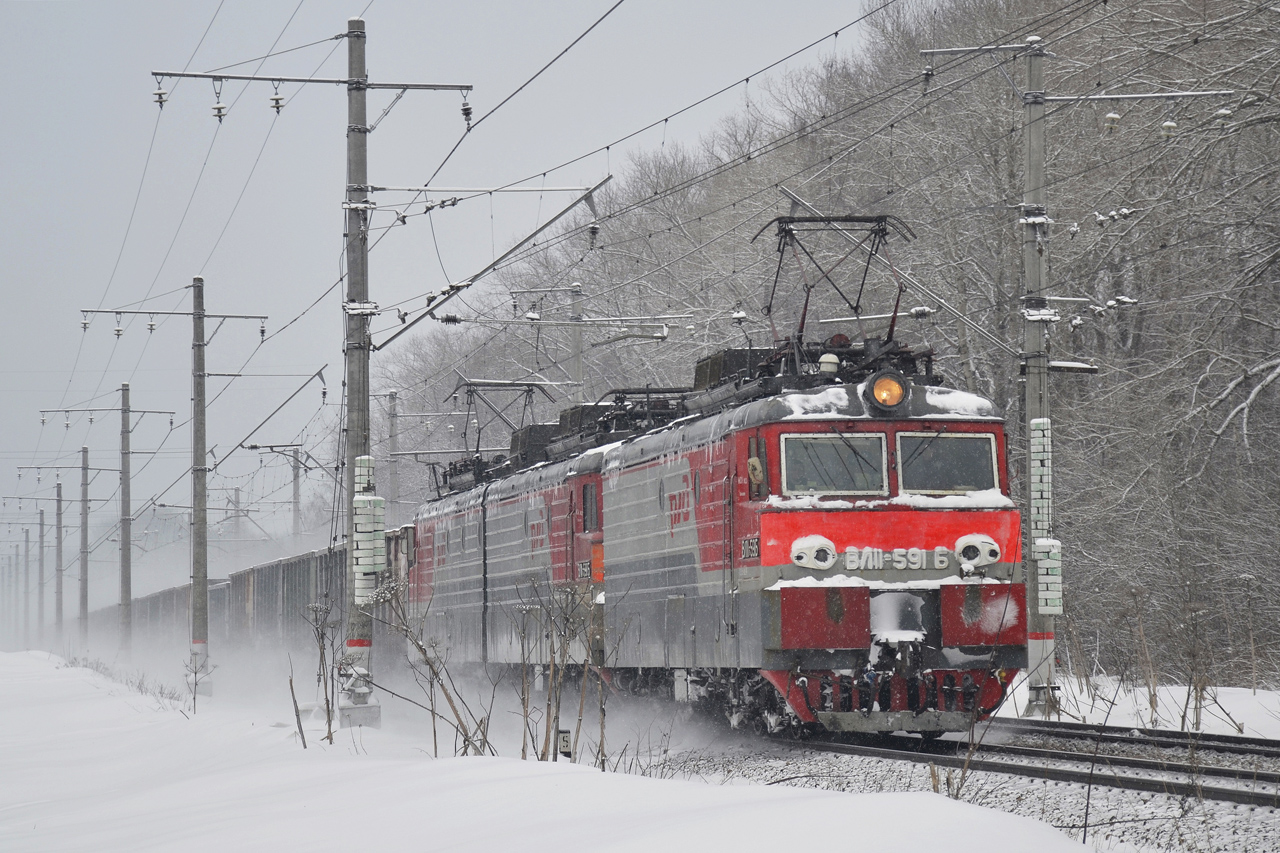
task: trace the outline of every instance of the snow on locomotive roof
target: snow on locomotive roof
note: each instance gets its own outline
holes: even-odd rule
[[[997,417],[994,406],[988,399],[961,390],[939,387],[925,387],[925,400],[928,405],[939,410],[944,410],[956,416],[980,418],[992,418]]]
[[[770,495],[766,500],[766,504],[770,507],[784,509],[851,509],[855,506],[853,502],[839,499],[824,499],[817,495],[806,495],[791,497],[783,497],[776,495]],[[862,501],[858,503],[868,503]],[[877,503],[887,503],[883,501]]]
[[[794,393],[783,395],[781,399],[792,411],[790,419],[819,418],[829,417],[833,414],[842,413],[849,408],[849,395],[845,386],[833,386],[816,393]],[[859,385],[859,394],[864,386]]]
[[[854,501],[838,499],[827,499],[814,495],[806,495],[791,497],[769,496],[766,501],[767,505],[774,508],[794,510],[801,509],[827,510],[834,509],[870,509],[892,506],[907,506],[920,509],[1000,509],[1013,507],[1014,503],[997,488],[975,491],[952,495],[941,495],[905,494],[883,499],[861,499]]]
[[[869,411],[864,401],[865,382],[856,386],[853,395],[849,393],[849,386],[831,386],[815,392],[794,392],[781,395],[776,398],[785,408],[785,413],[779,413],[779,419],[790,420],[820,419],[835,416],[861,418],[884,417],[880,414]],[[913,385],[911,397],[908,403],[909,413],[907,417],[929,419],[999,419],[994,406],[989,400],[971,393],[942,387]]]
[[[811,392],[795,391],[755,400],[708,416],[689,416],[621,444],[605,455],[604,466],[606,470],[637,463],[645,459],[698,446],[721,439],[731,432],[771,423],[839,418],[846,419],[887,420],[885,414],[871,411],[863,396],[864,383],[856,386],[844,385],[826,386]],[[905,411],[890,419],[982,420],[1001,421],[991,402],[972,394],[929,386],[913,386]]]
[[[986,490],[973,491],[955,495],[942,495],[902,494],[889,499],[887,503],[895,505],[904,505],[922,509],[970,509],[1011,508],[1014,504],[1010,498],[1001,493],[999,487]]]
[[[467,508],[486,494],[499,499],[530,491],[561,481],[568,475],[605,470],[636,463],[644,459],[703,445],[720,439],[731,432],[770,423],[837,418],[886,420],[885,414],[871,411],[864,399],[865,382],[858,385],[832,385],[809,391],[795,391],[755,400],[711,415],[690,414],[642,435],[596,447],[565,461],[538,464],[519,472],[424,505],[434,505],[431,515],[450,507]],[[1002,421],[991,402],[974,394],[947,388],[912,384],[906,410],[894,419],[973,420]],[[890,501],[857,501],[858,509],[896,503],[933,508],[1001,508],[1012,505],[1006,498],[968,496],[943,497],[907,496]],[[826,501],[821,505],[836,509],[832,502]]]

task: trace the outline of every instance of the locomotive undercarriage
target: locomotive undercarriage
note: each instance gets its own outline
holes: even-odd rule
[[[871,667],[861,670],[812,670],[778,671],[710,669],[614,669],[609,672],[613,686],[623,693],[669,698],[688,703],[700,714],[727,722],[733,728],[745,728],[761,734],[788,734],[803,736],[819,730],[838,732],[885,733],[896,731],[918,732],[932,738],[948,731],[966,731],[975,721],[993,713],[1003,700],[1012,670],[928,670],[901,675],[889,669]],[[799,711],[783,698],[790,694]],[[893,662],[884,655],[878,663]]]

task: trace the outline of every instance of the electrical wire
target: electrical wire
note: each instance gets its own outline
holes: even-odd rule
[[[222,237],[230,223],[231,219],[234,215],[244,194],[248,187],[250,181],[256,168],[268,141],[270,137],[271,133],[275,126],[275,119],[273,119],[271,127],[268,132],[258,153],[258,157],[255,161],[237,199],[237,200],[223,228],[214,244],[213,248],[210,252],[208,257],[206,257],[205,263],[206,265],[211,258],[218,245],[221,241]],[[303,4],[303,0],[300,1],[281,30],[272,46],[273,49],[276,43],[277,44],[284,34],[290,24]],[[207,404],[206,409],[211,408],[221,395],[226,392],[233,382],[236,377],[230,377],[230,381],[218,392],[214,396]],[[266,339],[264,339],[258,344],[245,361],[241,368],[237,373],[241,373],[246,365],[247,366],[254,356],[260,350]],[[181,474],[177,480],[163,491],[160,496],[161,496],[184,478],[191,472],[189,466],[188,469]],[[200,178],[198,176],[196,186],[193,190],[192,194],[188,201],[187,208],[184,212],[183,216],[183,220],[185,220],[187,210],[189,210],[194,197],[196,188],[198,188]],[[312,72],[311,76],[315,76],[323,65],[334,52],[332,49],[329,54],[325,57],[317,67],[315,71]],[[233,108],[235,104],[244,93],[248,87],[248,83],[241,90],[232,104]],[[166,253],[165,260],[167,260],[169,254],[172,250],[173,246],[173,242],[171,242],[169,249]],[[154,287],[155,281],[158,280],[160,272],[158,271],[155,279],[152,283],[152,287]],[[188,423],[190,423],[190,417],[187,421],[179,425],[179,427],[184,426]],[[367,11],[372,4],[372,0],[365,8],[364,11]],[[205,164],[207,166],[209,153],[206,153]],[[150,288],[148,291],[148,296],[143,299],[144,303],[150,296]],[[202,166],[200,175],[203,176],[204,166]],[[291,321],[289,325],[290,325],[303,315],[299,315],[299,318],[295,318],[295,321]],[[174,238],[174,242],[176,242],[177,232],[175,232]],[[182,224],[181,220],[178,227],[179,232]],[[215,130],[214,140],[216,141],[217,133]],[[161,268],[162,269],[165,261],[162,261]],[[332,287],[325,293],[331,292]],[[211,141],[210,152],[212,149],[212,143]],[[266,61],[264,57],[262,61]],[[261,68],[261,64],[260,62],[259,68]],[[105,377],[105,369],[103,374]],[[334,49],[336,51],[336,45]]]
[[[837,122],[848,119],[916,85],[918,79],[914,76],[880,91],[859,102],[760,145],[744,154],[648,195],[643,198],[601,217],[598,221],[613,220],[633,211],[641,209],[732,170],[752,163],[760,158]],[[525,261],[534,254],[543,253],[557,244],[580,234],[584,226],[578,226],[516,253],[502,265],[508,267]],[[1044,21],[1062,13],[1073,6],[1085,5],[1082,14],[1103,0],[1078,0],[1021,27],[1015,33],[1033,30],[1043,26]],[[710,212],[699,213],[699,218],[723,210],[729,206],[751,200],[774,188],[771,184]],[[829,158],[822,156],[816,163],[808,164],[781,180],[789,180],[802,174]],[[993,69],[987,68],[972,74],[966,79],[965,84],[988,74]],[[943,64],[943,68],[960,63],[960,58]],[[860,138],[854,145],[862,145],[870,136]],[[919,104],[917,110],[923,110],[927,104]],[[1005,33],[1001,39],[1014,37]],[[661,231],[671,231],[669,227]]]
[[[559,53],[527,80],[494,107],[484,114],[467,128],[434,171],[424,186],[429,185],[446,165],[470,132],[495,113],[533,82],[575,46],[616,10],[625,0],[618,0],[609,9]]]
[[[232,208],[209,252],[200,267],[200,274],[202,274],[218,248],[247,191],[274,129],[279,118],[279,112],[271,118],[271,123]]]
[[[714,242],[714,238],[712,241],[706,241],[700,246],[695,247],[694,249],[687,253],[665,264],[659,269],[667,267],[679,260],[681,260],[696,251],[703,248],[711,242]],[[739,224],[733,227],[725,230],[724,234],[731,233],[741,227],[743,223],[739,223]],[[635,282],[644,276],[641,276],[630,280],[619,286],[625,286]],[[540,252],[541,251],[545,252],[549,246],[545,243],[538,247]],[[659,270],[651,270],[644,275],[651,275]],[[747,199],[740,199],[736,202],[734,202],[735,205]],[[748,199],[759,194],[755,193],[748,197]],[[699,215],[698,219],[701,219],[706,213]],[[1040,25],[1040,22],[1036,22],[1038,23],[1030,26],[1036,26]],[[801,170],[795,174],[803,173],[804,170]],[[615,214],[611,214],[611,216],[617,216],[616,212]],[[650,201],[650,199],[646,199],[646,202]],[[1077,29],[1076,32],[1080,32]],[[745,222],[750,220],[744,220]],[[616,287],[611,289],[617,289]],[[985,71],[981,73],[986,73]],[[667,230],[672,230],[668,228]],[[595,296],[593,293],[593,297]]]
[[[264,61],[270,58],[286,54],[332,41],[345,38],[347,34],[343,33],[291,48],[266,54],[262,56],[211,69],[205,73],[214,73],[258,61]],[[299,8],[303,5],[299,2]],[[297,8],[294,13],[296,16]]]
[[[142,304],[152,298],[151,293],[161,274],[170,256],[190,210],[196,194],[198,190],[205,171],[208,165],[210,155],[218,137],[218,131],[221,127],[221,121],[219,127],[215,130],[200,170],[177,227],[154,278],[143,299],[134,304]],[[221,240],[237,209],[251,178],[266,145],[266,141],[270,138],[271,131],[269,129],[267,136],[250,172],[249,177],[246,181],[227,221],[215,242],[214,246],[205,262],[206,266]],[[148,151],[146,162],[136,195],[132,211],[130,215],[129,226],[126,230],[125,241],[127,240],[137,208],[147,171],[150,161],[159,124],[160,116],[157,115],[156,127],[153,130],[151,142]],[[222,0],[219,5],[196,46],[183,69],[185,71],[189,68],[210,30],[226,0]],[[122,242],[121,248],[116,261],[110,278],[101,298],[100,297],[98,308],[104,303],[117,270],[124,250],[125,243]],[[268,50],[272,50],[282,37],[301,7],[303,0],[300,0],[273,43],[272,47]],[[95,395],[101,388],[101,384],[109,370],[117,347],[113,345],[112,352],[105,363],[102,371],[100,374],[97,386],[95,389]],[[83,348],[84,340],[82,336],[68,381],[68,390],[78,368],[79,359]],[[130,378],[132,379],[141,363],[142,359],[145,355],[147,344],[144,344],[143,351],[130,374]],[[233,102],[232,107],[242,97],[249,84],[246,84]],[[65,404],[65,396],[66,392],[64,390],[63,401],[60,405],[60,407]],[[133,325],[133,318],[130,318],[129,325]],[[175,81],[174,87],[176,90],[177,84]],[[271,128],[274,129],[274,120]],[[38,454],[38,445],[35,453]],[[62,443],[59,448],[61,452]],[[265,57],[261,60],[265,62]],[[179,81],[184,78],[178,78]],[[62,441],[65,442],[65,436]],[[261,61],[259,67],[261,69]]]
[[[741,85],[748,84],[752,78],[768,72],[795,57],[810,50],[832,38],[838,38],[839,34],[897,3],[899,0],[889,0],[881,5],[868,11],[844,26],[740,79],[729,84],[660,119],[656,120],[609,143],[575,157],[549,169],[503,185],[501,189],[522,184],[549,173],[558,171],[596,155],[603,153],[608,154],[612,148],[660,125],[664,125],[671,120]]]
[[[340,283],[340,279],[339,278],[339,282],[334,282],[336,283],[329,287],[328,291],[325,291],[325,295],[328,295],[328,293],[332,292],[333,287],[337,287],[337,284]],[[300,315],[300,318],[297,318],[293,320],[291,320],[291,324],[298,319],[300,319],[302,315]],[[707,246],[707,243],[703,243],[703,248],[706,244]],[[683,257],[687,257],[687,253],[685,256],[681,256]],[[307,313],[305,312],[307,311],[303,311],[303,314]],[[545,247],[543,247],[544,252],[545,251]],[[1095,168],[1101,168],[1099,167],[1092,167]],[[730,231],[733,231],[733,229],[730,229]],[[442,273],[443,271],[443,265],[442,267]],[[312,304],[313,307],[316,304]],[[702,216],[699,216],[699,220],[701,217]],[[669,266],[670,263],[666,264]],[[317,300],[316,305],[318,301],[319,303],[319,300]],[[324,298],[322,295],[321,298]],[[309,310],[311,309],[306,309]],[[735,228],[737,228],[736,226]],[[650,274],[652,274],[651,272]],[[497,334],[496,332],[495,334]],[[492,339],[491,337],[490,339]],[[740,228],[740,225],[739,226]]]
[[[623,136],[604,146],[599,147],[582,155],[575,157],[539,174],[532,175],[503,185],[498,189],[504,189],[522,184],[541,177],[545,184],[546,175],[550,172],[559,170],[600,153],[608,153],[612,147],[629,140],[661,124],[664,128],[664,141],[665,139],[665,127],[670,120],[703,104],[741,85],[748,85],[751,79],[765,73],[799,55],[825,42],[829,39],[837,39],[842,32],[862,22],[871,16],[896,3],[899,0],[889,0],[878,7],[867,12],[849,23],[829,34],[765,66],[757,71],[731,83],[700,99],[664,117]],[[400,203],[401,206],[407,206],[415,203],[430,182],[436,177],[445,164],[468,134],[464,133],[442,163],[438,166],[424,186],[424,190],[415,193],[409,202]],[[468,196],[464,196],[455,200],[455,204],[461,201],[465,201],[485,195],[493,195],[489,193],[477,193]],[[484,115],[481,120],[487,117],[496,111],[496,107]],[[513,97],[514,93],[501,103],[505,103]],[[478,121],[473,124],[473,128],[480,123]],[[581,40],[582,36],[577,39]]]
[[[653,202],[654,198],[663,196],[687,189],[696,183],[706,179],[707,173],[704,173],[680,185],[676,185],[674,188],[667,188],[632,205],[630,209],[625,208],[620,211],[616,211],[611,213],[608,218],[615,218],[633,209],[637,209]],[[527,258],[536,252],[547,250],[556,243],[568,238],[581,231],[581,226],[577,229],[569,230],[559,237],[541,242],[538,247],[530,249],[513,257],[505,266],[510,266],[527,260]],[[970,149],[966,151],[944,164],[936,168],[925,176],[917,178],[914,183],[922,181],[926,177],[934,175],[946,169],[954,166],[958,163],[983,150],[990,147],[1000,140],[995,140]],[[746,197],[735,200],[732,204],[741,203],[761,194],[761,192],[772,190],[772,185],[760,191],[758,191]],[[799,176],[817,163],[809,164],[802,168],[795,171],[788,178],[784,178],[783,181]],[[1254,10],[1253,12],[1243,13],[1235,19],[1227,22],[1223,22],[1222,26],[1226,26],[1230,23],[1236,23],[1240,20],[1257,12]],[[761,156],[762,152],[758,150],[752,152],[744,157],[738,159],[754,160]],[[724,209],[730,205],[726,204],[715,211],[699,213],[699,218]],[[850,147],[855,147],[864,143],[868,137],[862,137]],[[1012,130],[1006,134],[1002,138],[1015,134],[1022,129],[1019,127]],[[1036,22],[1029,25],[1030,28],[1038,28],[1042,22]],[[671,226],[661,230],[669,232],[677,226]],[[611,244],[606,244],[606,247],[617,245],[615,242]],[[1064,107],[1058,107],[1053,110],[1055,112]],[[972,75],[968,82],[976,76],[982,75]],[[1083,27],[1073,32],[1079,33]],[[829,158],[824,156],[821,160],[824,161]],[[965,56],[964,59],[973,58],[970,56]],[[693,220],[688,220],[683,223],[677,224],[687,224],[687,222]],[[919,109],[923,109],[925,105],[921,105]],[[1130,72],[1125,72],[1127,77]],[[629,238],[632,240],[640,238]],[[991,69],[987,69],[983,74]]]
[[[143,189],[148,173],[162,114],[161,110],[156,117],[134,199],[119,250],[106,284],[97,304],[99,310],[105,302],[116,275],[131,233]],[[84,337],[82,336],[78,344],[66,385],[58,407],[63,407],[78,368],[83,353]],[[210,31],[226,0],[220,0],[205,29],[183,68],[185,72],[190,66]],[[39,454],[40,440],[43,436],[42,430],[32,454],[33,459]],[[58,450],[60,454],[65,443],[65,436],[60,440]],[[176,81],[173,88],[177,88]]]

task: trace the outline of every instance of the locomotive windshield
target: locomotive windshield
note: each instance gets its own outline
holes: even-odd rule
[[[834,434],[822,435],[786,436],[782,437],[784,492],[792,495],[887,494],[885,470],[885,439],[881,434]]]
[[[932,432],[928,433],[898,433],[899,491],[905,493],[955,494],[992,489],[997,485],[997,471],[995,461],[995,436],[988,434],[951,434]]]

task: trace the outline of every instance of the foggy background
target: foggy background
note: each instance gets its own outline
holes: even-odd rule
[[[46,573],[53,572],[53,500],[55,477],[63,481],[67,615],[73,617],[79,541],[79,449],[88,445],[92,468],[119,469],[119,412],[63,413],[66,409],[119,407],[119,384],[130,381],[132,409],[176,412],[136,416],[133,433],[134,595],[187,582],[190,558],[183,524],[189,503],[190,319],[128,316],[96,315],[83,331],[81,309],[188,311],[191,276],[204,276],[208,313],[269,315],[264,344],[256,320],[209,321],[208,372],[244,374],[241,379],[209,378],[208,444],[220,466],[210,480],[211,526],[239,489],[249,517],[210,528],[210,576],[329,542],[333,483],[321,469],[303,472],[304,542],[291,542],[291,463],[281,456],[232,448],[323,365],[327,398],[314,381],[249,439],[260,444],[301,442],[319,462],[332,466],[342,392],[341,313],[341,268],[346,117],[346,89],[331,85],[282,84],[285,107],[278,117],[269,105],[272,84],[226,82],[220,99],[231,108],[221,124],[212,116],[213,86],[206,80],[163,81],[169,99],[161,112],[153,100],[153,70],[226,71],[244,74],[344,77],[346,41],[326,39],[345,31],[348,17],[364,14],[370,80],[470,84],[475,119],[485,115],[609,10],[613,3],[259,2],[4,2],[5,133],[0,137],[3,285],[9,317],[0,345],[3,504],[0,557],[12,556],[29,528],[33,570],[38,557],[37,510],[46,510]],[[761,2],[625,2],[555,64],[470,135],[432,184],[447,187],[492,187],[533,176],[533,186],[588,186],[626,165],[631,154],[695,141],[723,116],[740,110],[767,79],[854,47],[856,28],[653,129],[562,169],[552,168],[634,132],[847,25],[861,14],[852,3],[810,2],[799,13]],[[422,295],[474,272],[574,198],[563,193],[482,196],[392,229],[371,253],[371,298],[382,306],[421,307]],[[423,185],[464,131],[459,92],[408,92],[369,137],[369,180],[385,187]],[[118,598],[118,473],[91,471],[91,608]],[[396,93],[370,92],[369,121],[376,120]],[[260,62],[247,60],[322,41]],[[374,331],[396,324],[384,314]]]

